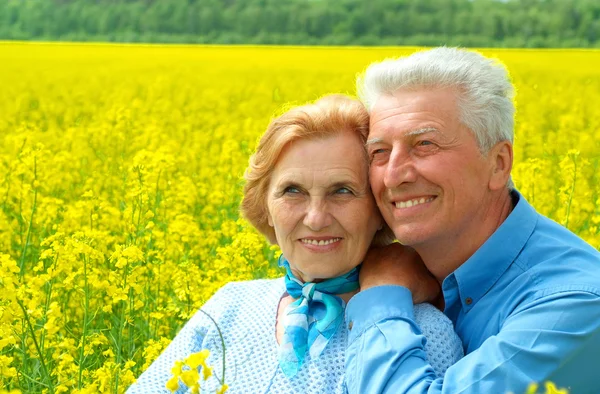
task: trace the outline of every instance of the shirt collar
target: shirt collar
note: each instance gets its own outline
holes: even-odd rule
[[[531,235],[536,225],[538,216],[535,210],[518,191],[514,190],[511,193],[515,206],[507,218],[491,236],[470,258],[451,274],[455,277],[458,287],[463,309],[466,313],[486,294],[512,263],[524,247]]]

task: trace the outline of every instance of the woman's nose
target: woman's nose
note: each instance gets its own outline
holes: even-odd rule
[[[326,228],[332,224],[332,218],[331,214],[328,209],[326,201],[319,199],[312,199],[308,207],[303,221],[304,225],[311,229],[313,231],[320,231],[325,228]]]

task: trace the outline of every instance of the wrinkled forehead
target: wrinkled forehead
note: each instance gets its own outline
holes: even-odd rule
[[[421,133],[429,129],[443,130],[446,125],[455,125],[459,120],[459,111],[458,98],[454,89],[447,88],[443,89],[431,89],[412,91],[399,91],[393,94],[384,95],[379,98],[373,107],[370,116],[370,140],[374,131],[401,128],[410,133]]]
[[[327,158],[341,150],[354,157],[354,153],[361,153],[365,155],[364,159],[367,160],[365,145],[366,138],[356,131],[348,130],[338,130],[331,132],[325,132],[321,134],[315,134],[292,139],[284,144],[275,161],[274,166],[285,160],[287,155],[292,151],[297,155],[305,156],[306,161],[316,151],[321,151],[321,156],[317,155],[317,159]]]
[[[273,175],[279,174],[282,170],[301,169],[306,171],[323,172],[334,169],[346,169],[350,171],[362,172],[368,167],[368,163],[366,151],[364,144],[358,136],[352,133],[340,133],[324,138],[304,138],[296,140],[288,144],[282,151],[273,169]]]

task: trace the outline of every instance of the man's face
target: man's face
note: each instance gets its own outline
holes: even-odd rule
[[[393,95],[380,97],[372,110],[368,148],[370,159],[370,181],[375,198],[383,216],[401,243],[417,247],[421,245],[446,245],[459,237],[463,239],[476,232],[487,211],[490,191],[488,186],[493,166],[489,159],[481,154],[473,133],[459,121],[459,110],[454,89],[433,89],[397,92]]]

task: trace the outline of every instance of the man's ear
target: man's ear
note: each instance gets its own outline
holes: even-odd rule
[[[491,166],[491,171],[489,185],[490,190],[500,190],[506,187],[511,173],[513,161],[513,150],[512,145],[508,140],[499,142],[489,151],[488,156]]]

